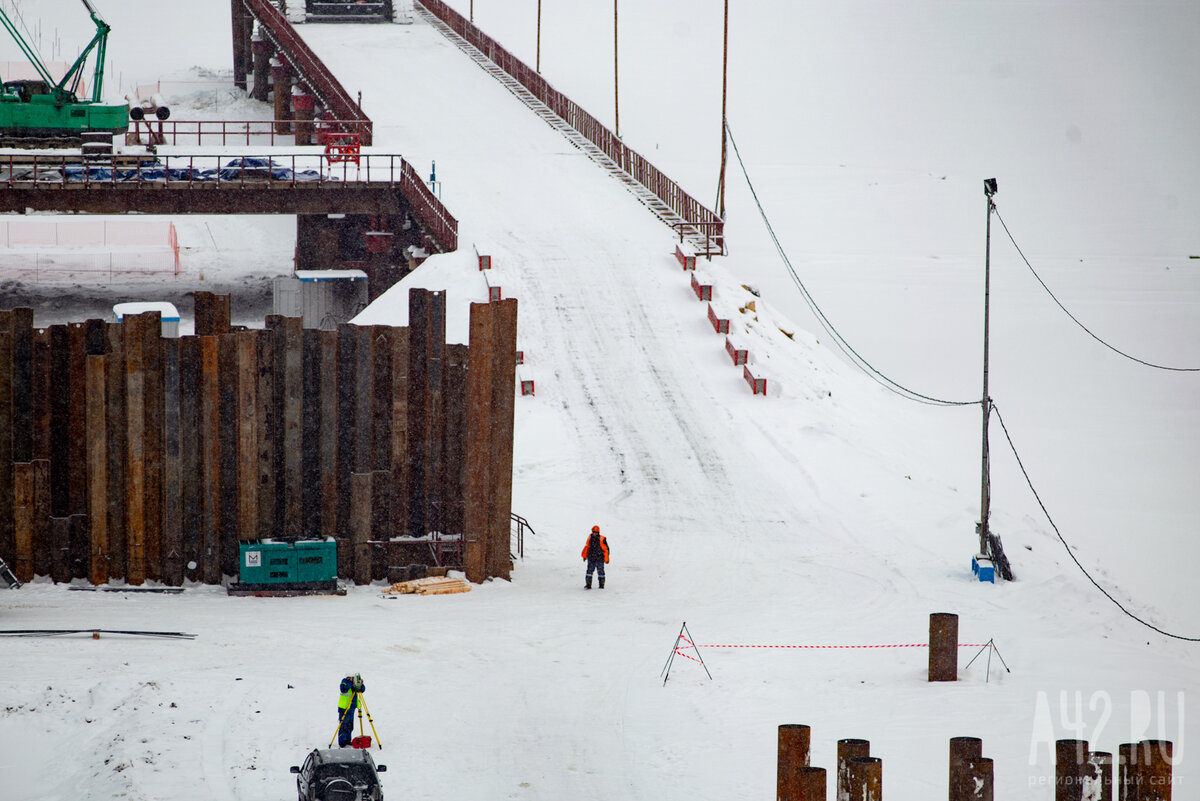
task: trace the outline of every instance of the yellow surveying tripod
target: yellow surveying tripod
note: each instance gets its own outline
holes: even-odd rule
[[[338,727],[330,741],[329,746],[332,747],[338,736],[339,732],[347,714],[357,706],[360,735],[365,735],[362,721],[364,712],[372,730],[375,744],[382,750],[382,745],[380,741],[370,713],[365,703],[365,698],[362,692],[354,691],[349,705],[339,719]]]

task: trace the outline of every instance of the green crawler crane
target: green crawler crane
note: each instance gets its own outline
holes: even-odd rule
[[[36,80],[5,80],[0,97],[0,146],[21,144],[38,146],[53,144],[78,145],[85,132],[120,134],[128,129],[129,104],[101,104],[106,45],[110,27],[100,16],[89,0],[82,0],[96,27],[96,34],[60,80],[55,81],[31,45],[21,36],[4,10],[0,7],[0,21],[16,42],[39,76]],[[81,99],[76,95],[83,72],[84,63],[94,49],[96,53],[91,99]]]

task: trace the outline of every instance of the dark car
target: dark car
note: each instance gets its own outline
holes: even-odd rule
[[[383,792],[377,773],[386,771],[386,765],[376,765],[367,750],[355,748],[313,749],[301,766],[291,766],[290,771],[297,774],[298,801],[383,801]]]

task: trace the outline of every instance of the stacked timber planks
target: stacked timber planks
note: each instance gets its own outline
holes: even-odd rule
[[[383,591],[386,594],[396,595],[401,594],[414,594],[427,595],[460,593],[470,591],[470,584],[465,578],[457,577],[429,577],[425,578],[395,583]]]

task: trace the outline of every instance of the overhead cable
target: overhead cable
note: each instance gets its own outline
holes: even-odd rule
[[[1096,581],[1077,559],[1048,512],[1023,464],[997,406],[993,403],[991,407],[995,413],[1019,467],[1034,497],[1054,532],[1066,550],[1068,555],[1089,581],[1094,586],[1128,616],[1137,622],[1169,638],[1190,642],[1200,642],[1200,637],[1189,637],[1166,631],[1134,614]]]
[[[945,406],[967,406],[980,404],[980,400],[964,401],[955,401],[942,399],[916,392],[894,381],[875,368],[845,340],[822,311],[798,275],[777,236],[753,185],[727,120],[725,128],[734,152],[768,233],[792,280],[816,318],[850,360],[870,377],[885,388],[905,398],[930,405]]]
[[[1181,372],[1199,372],[1200,368],[1194,367],[1176,367],[1157,364],[1135,357],[1115,347],[1097,335],[1072,314],[1049,288],[1038,274],[1024,254],[998,211],[993,204],[993,210],[1018,254],[1038,282],[1058,307],[1079,327],[1092,338],[1105,347],[1123,357],[1140,364],[1157,369]]]

